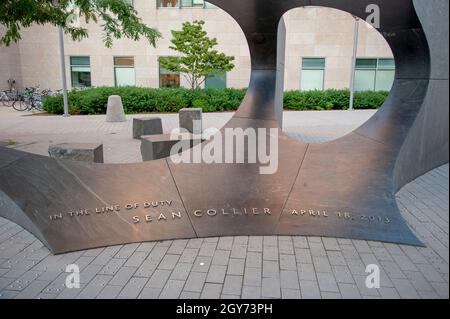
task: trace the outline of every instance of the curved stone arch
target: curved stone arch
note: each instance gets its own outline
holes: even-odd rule
[[[341,237],[421,245],[399,213],[394,194],[399,187],[426,171],[448,161],[448,89],[448,71],[443,71],[439,57],[445,56],[446,45],[434,40],[430,49],[426,42],[440,32],[448,32],[448,20],[438,25],[432,23],[433,14],[448,15],[448,1],[436,0],[429,6],[425,1],[353,0],[285,0],[209,0],[230,14],[241,26],[247,38],[252,58],[252,74],[248,92],[240,108],[222,130],[233,127],[278,128],[274,104],[276,73],[276,43],[278,20],[290,9],[301,6],[325,6],[349,12],[363,18],[367,4],[378,4],[381,10],[381,31],[391,47],[396,61],[397,71],[393,89],[385,104],[373,118],[353,132],[335,141],[314,145],[290,139],[279,130],[279,156],[278,171],[272,175],[260,175],[258,164],[174,164],[168,159],[138,164],[106,165],[61,161],[0,147],[0,215],[15,221],[36,235],[55,253],[133,242],[181,238],[239,235],[308,235]],[[144,201],[162,201],[158,211],[142,208]],[[90,215],[69,217],[68,212],[90,210]],[[147,213],[152,221],[133,224],[134,215],[144,220]],[[437,156],[411,156],[411,152],[422,154],[435,150]],[[430,120],[440,119],[439,130],[432,130],[434,123]],[[101,212],[116,205],[121,211]],[[418,139],[431,139],[431,143],[413,143]],[[138,208],[125,209],[127,204],[137,204]],[[63,214],[65,218],[50,220],[57,214]],[[4,211],[5,204],[15,209]],[[447,112],[446,120],[442,120],[441,114]],[[208,215],[210,209],[220,213]],[[425,35],[421,23],[425,30],[433,30]],[[421,22],[416,14],[420,10]],[[175,216],[179,211],[183,218]]]

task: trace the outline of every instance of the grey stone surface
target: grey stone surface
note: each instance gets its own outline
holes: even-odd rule
[[[104,162],[103,153],[103,144],[87,143],[62,143],[60,144],[50,145],[48,149],[48,153],[50,157],[59,159],[79,161],[87,162],[102,163]]]
[[[182,143],[182,148],[176,147],[176,151],[183,149],[185,150],[191,148],[197,144],[201,143],[201,138],[196,138],[189,134],[185,134],[187,133],[172,138],[170,134],[151,135],[145,136],[141,136],[141,155],[143,161],[148,161],[155,160],[168,157],[171,155],[172,148],[178,143]]]
[[[107,107],[106,122],[126,122],[125,112],[124,111],[121,97],[120,96],[112,95],[113,96],[109,96],[108,101]]]
[[[136,139],[140,139],[142,135],[143,136],[148,135],[152,135],[163,134],[162,121],[160,117],[149,117],[145,118],[134,118],[133,121],[133,138]]]
[[[202,134],[202,109],[198,108],[184,108],[179,111],[179,127],[186,130],[191,133],[198,134]],[[196,124],[195,128],[194,124]]]

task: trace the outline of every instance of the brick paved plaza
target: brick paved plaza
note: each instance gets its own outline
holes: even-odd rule
[[[426,244],[426,248],[344,239],[313,237],[267,236],[263,237],[247,236],[181,240],[123,245],[58,255],[53,255],[32,235],[12,222],[0,218],[0,298],[449,298],[449,168],[448,164],[426,174],[403,188],[397,195],[397,201],[405,219],[420,239]],[[33,115],[21,114],[9,108],[0,107],[0,144],[46,156],[49,144],[64,142],[100,142],[104,144],[105,161],[109,163],[128,163],[140,161],[139,141],[131,139],[132,117],[125,123],[106,123],[104,116],[75,116],[67,119],[57,116]],[[345,135],[366,121],[375,111],[337,112],[285,112],[284,129],[289,135],[307,142],[323,142]],[[65,289],[66,265],[76,263],[81,269],[81,289]],[[367,264],[378,264],[381,270],[381,289],[367,289],[365,285]],[[204,114],[204,127],[220,127],[231,117],[231,113]],[[177,114],[162,115],[164,132],[168,132],[178,126]]]

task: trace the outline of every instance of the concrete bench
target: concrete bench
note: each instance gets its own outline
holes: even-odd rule
[[[168,157],[171,155],[171,150],[174,145],[179,142],[182,141],[187,144],[184,145],[184,149],[192,148],[192,147],[201,143],[202,141],[201,137],[193,137],[192,134],[185,133],[180,136],[176,139],[171,139],[170,134],[166,134],[143,136],[141,138],[141,153],[143,161],[148,161],[155,160]]]
[[[89,143],[64,143],[60,144],[50,145],[48,149],[49,156],[53,158],[70,160],[79,161],[100,163],[104,163],[103,152],[103,144]]]
[[[161,118],[157,117],[149,117],[147,118],[134,118],[133,121],[133,138],[135,139],[139,139],[142,137],[140,136],[152,135],[163,134],[162,123]]]
[[[184,108],[179,111],[179,127],[186,130],[191,133],[196,134],[202,134],[202,109],[200,108]],[[194,124],[196,123],[197,125]]]

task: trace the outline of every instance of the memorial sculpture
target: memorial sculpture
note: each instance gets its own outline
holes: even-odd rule
[[[240,108],[221,131],[227,128],[278,128],[278,170],[273,174],[260,174],[258,164],[175,164],[169,158],[137,164],[115,165],[75,162],[53,159],[0,147],[0,215],[13,221],[30,231],[55,253],[126,243],[181,238],[241,235],[304,235],[327,236],[421,245],[400,214],[394,195],[402,186],[429,170],[448,162],[448,42],[440,40],[443,34],[448,34],[448,0],[250,0],[208,0],[230,14],[242,28],[250,48],[252,71],[249,88]],[[384,105],[370,120],[350,134],[331,142],[320,144],[308,144],[291,139],[280,131],[275,104],[277,81],[277,27],[284,13],[293,8],[310,5],[337,8],[366,20],[368,6],[375,5],[380,9],[380,31],[392,49],[396,64],[396,75],[392,91]],[[209,145],[207,141],[193,148]]]

